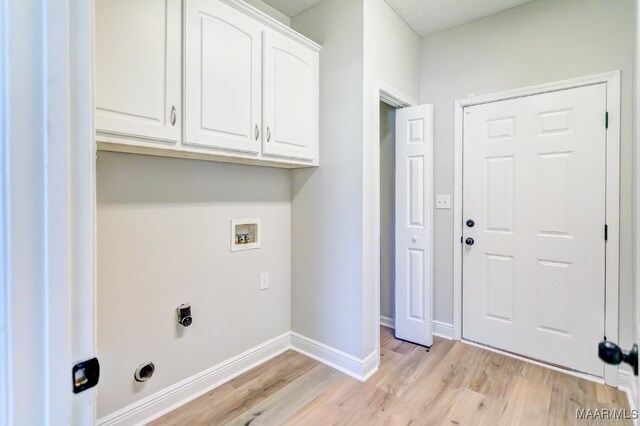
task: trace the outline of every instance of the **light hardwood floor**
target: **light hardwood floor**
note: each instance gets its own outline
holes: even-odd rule
[[[365,384],[296,352],[289,351],[246,373],[155,421],[153,425],[335,425],[548,425],[633,424],[629,421],[576,420],[576,409],[629,409],[625,393],[614,388],[571,376],[462,343],[436,338],[430,350],[394,339],[392,330],[381,327],[381,367]]]

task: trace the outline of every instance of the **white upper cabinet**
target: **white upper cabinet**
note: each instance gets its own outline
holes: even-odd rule
[[[318,52],[309,49],[273,31],[265,31],[264,40],[263,125],[265,133],[263,140],[263,151],[265,155],[307,160],[317,159],[318,123]]]
[[[290,168],[318,166],[318,76],[320,46],[241,0],[96,0],[96,112],[98,149],[103,150]]]
[[[96,24],[95,28],[96,46],[96,78],[95,95],[97,132],[110,136],[139,139],[165,145],[175,145],[181,138],[181,40],[181,0],[96,0]]]
[[[251,153],[260,153],[261,101],[261,44],[262,28],[248,16],[216,0],[186,0],[185,55],[185,96],[186,118],[185,144]]]

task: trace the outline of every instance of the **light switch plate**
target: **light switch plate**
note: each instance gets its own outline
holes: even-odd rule
[[[260,290],[264,290],[268,289],[269,285],[269,280],[268,273],[261,273],[260,278]]]
[[[436,209],[449,209],[451,208],[450,203],[450,195],[448,194],[437,194],[436,197]]]

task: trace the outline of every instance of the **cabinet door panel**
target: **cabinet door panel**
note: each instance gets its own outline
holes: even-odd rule
[[[96,0],[96,126],[98,131],[115,135],[132,136],[176,144],[180,137],[181,74],[181,0],[137,0],[133,2],[126,0]]]
[[[185,144],[258,154],[260,148],[259,135],[261,116],[261,28],[256,22],[216,0],[188,0],[186,12],[186,69],[185,76],[186,98],[186,133]]]
[[[286,38],[271,32],[265,32],[264,50],[265,54],[264,89],[264,128],[266,133],[263,139],[263,153],[267,155],[308,160],[317,158],[318,118],[318,54]]]

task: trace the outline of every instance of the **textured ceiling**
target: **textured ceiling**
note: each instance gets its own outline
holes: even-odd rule
[[[531,0],[385,0],[402,19],[419,35],[424,36],[449,28],[523,4]],[[321,2],[323,0],[263,0],[268,4],[290,17],[294,16],[311,7]]]
[[[385,0],[398,15],[417,33],[423,37],[427,35],[490,15],[526,3],[531,0]]]
[[[286,15],[290,17],[294,16],[309,8],[314,6],[323,0],[263,0],[268,4]]]

